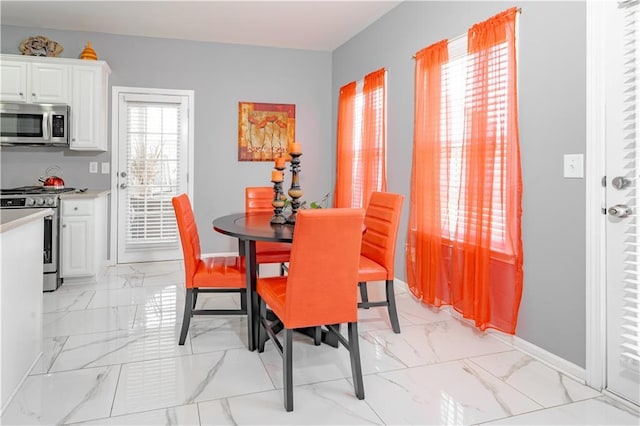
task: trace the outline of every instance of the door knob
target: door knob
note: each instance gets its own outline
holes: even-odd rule
[[[616,190],[621,190],[625,188],[630,185],[631,181],[629,179],[619,176],[612,179],[612,185]]]
[[[618,204],[618,205],[613,206],[608,209],[608,212],[610,215],[622,218],[629,216],[631,213],[631,209],[626,205],[622,204]]]

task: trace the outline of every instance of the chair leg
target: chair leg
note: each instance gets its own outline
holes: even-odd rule
[[[193,302],[194,298],[193,296],[194,292],[194,289],[190,288],[186,290],[184,312],[181,332],[179,340],[179,345],[184,345],[188,331],[192,314],[192,307],[195,303]]]
[[[388,311],[393,331],[397,334],[400,333],[400,328],[398,318],[396,305],[395,300],[394,287],[394,283],[393,279],[391,280],[386,280],[386,294],[388,305]]]
[[[280,276],[284,276],[285,274],[285,267],[284,263],[280,263]]]
[[[353,381],[354,381],[354,388],[356,397],[361,400],[364,399],[364,390],[361,365],[358,336],[357,322],[350,322],[348,325],[348,330],[349,346],[351,365]]]
[[[264,352],[264,349],[267,338],[267,334],[261,319],[266,319],[266,303],[260,298],[259,304],[258,327],[258,352],[260,353]]]
[[[287,412],[293,411],[293,389],[292,366],[292,360],[293,356],[292,352],[293,330],[291,329],[285,329],[283,345],[283,367],[284,401],[284,406]]]
[[[192,309],[195,310],[197,299],[198,294],[198,290],[199,289],[195,288],[193,290],[193,300]]]
[[[315,328],[314,326],[314,345],[316,346],[320,346],[321,344],[321,342],[322,330],[320,326],[316,326]]]
[[[238,294],[240,294],[240,299],[241,309],[245,311],[246,313],[247,307],[247,296],[246,292],[242,292],[242,291]]]
[[[358,285],[360,290],[361,302],[365,303],[368,302],[368,294],[367,289],[366,282],[359,282]],[[369,307],[365,305],[364,309],[369,309]]]

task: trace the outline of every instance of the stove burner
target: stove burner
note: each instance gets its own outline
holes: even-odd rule
[[[29,195],[52,194],[58,194],[62,193],[71,192],[75,190],[75,188],[64,188],[60,189],[46,188],[42,186],[25,186],[21,187],[7,189],[0,189],[0,195]]]

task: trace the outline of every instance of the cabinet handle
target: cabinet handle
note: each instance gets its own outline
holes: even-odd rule
[[[65,228],[68,226],[65,224],[63,224],[62,227]]]
[[[77,211],[78,209],[78,207],[74,207],[74,211]]]
[[[19,92],[19,96],[23,96],[23,92]]]
[[[32,93],[32,96],[35,97],[36,97],[36,93]]]

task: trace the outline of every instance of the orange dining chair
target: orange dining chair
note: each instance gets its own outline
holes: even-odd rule
[[[284,406],[287,411],[293,411],[292,344],[292,330],[298,328],[325,326],[350,353],[351,365],[355,394],[358,399],[364,399],[364,392],[360,359],[357,326],[357,291],[354,285],[358,276],[358,270],[364,213],[363,209],[334,209],[300,210],[297,216],[289,266],[288,276],[259,278],[257,282],[257,291],[260,301],[259,351],[264,351],[265,331],[283,358],[284,392]],[[348,323],[348,340],[339,332],[340,323]],[[284,327],[283,344],[277,339],[274,324],[278,330],[280,325]],[[279,320],[269,322],[267,318],[267,304]]]
[[[358,278],[358,285],[360,289],[361,301],[357,306],[366,309],[379,306],[387,306],[392,329],[396,333],[400,333],[400,328],[398,318],[394,292],[394,266],[395,250],[401,212],[404,195],[382,192],[373,192],[367,208],[364,222],[366,229],[363,235]],[[367,282],[385,280],[386,300],[372,302],[368,301]]]
[[[256,241],[256,263],[259,267],[260,264],[276,263],[280,263],[280,275],[284,275],[286,268],[285,263],[289,261],[291,247],[291,243]],[[273,187],[245,187],[245,212],[268,212],[273,213],[272,201],[274,196],[274,192]]]
[[[238,315],[247,314],[246,293],[246,284],[243,265],[239,256],[201,257],[201,249],[197,227],[190,201],[186,193],[172,198],[173,205],[182,245],[184,259],[186,292],[184,313],[181,332],[178,344],[183,346],[189,329],[190,320],[193,315]],[[219,309],[199,310],[195,309],[198,293],[240,293],[241,309]]]

